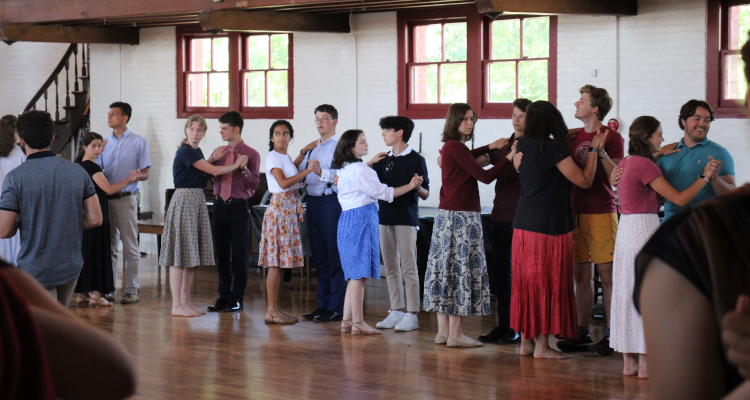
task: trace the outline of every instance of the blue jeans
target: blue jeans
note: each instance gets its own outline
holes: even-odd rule
[[[317,299],[317,308],[343,313],[343,307],[346,285],[339,255],[337,240],[337,227],[339,218],[342,211],[336,195],[328,195],[324,196],[307,196],[307,206],[306,215],[308,222],[309,236],[314,263],[318,274]]]
[[[228,301],[243,301],[246,287],[248,274],[247,269],[248,247],[250,227],[250,214],[246,200],[226,204],[219,197],[213,203],[214,231],[214,241],[215,245],[219,278],[219,297]]]

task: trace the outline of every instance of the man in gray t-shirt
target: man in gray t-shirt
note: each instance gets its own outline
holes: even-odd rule
[[[10,238],[20,229],[21,246],[16,264],[35,278],[55,296],[63,305],[67,306],[83,265],[81,249],[82,231],[102,224],[102,213],[92,180],[81,166],[55,156],[49,149],[53,139],[54,125],[48,113],[40,111],[30,111],[21,115],[17,121],[17,130],[27,154],[27,161],[7,174],[3,183],[0,199],[0,238]]]

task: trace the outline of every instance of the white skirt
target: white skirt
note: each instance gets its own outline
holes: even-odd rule
[[[635,307],[633,300],[633,293],[635,282],[635,258],[643,247],[660,225],[660,221],[657,214],[633,214],[631,215],[621,215],[615,245],[613,267],[613,289],[611,307],[611,319],[610,346],[617,351],[623,353],[634,353],[645,354],[646,350],[642,319]]]

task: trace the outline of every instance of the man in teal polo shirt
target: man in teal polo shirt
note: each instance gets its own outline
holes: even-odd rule
[[[678,122],[680,127],[684,132],[684,137],[677,145],[678,152],[658,159],[657,164],[663,172],[666,180],[678,191],[683,191],[695,182],[696,177],[702,175],[706,163],[714,162],[720,165],[718,176],[707,177],[711,184],[706,186],[686,207],[696,204],[721,194],[735,189],[734,162],[728,151],[724,147],[706,138],[711,124],[714,119],[714,112],[710,105],[704,101],[696,100],[690,100],[682,106]],[[665,205],[665,220],[676,214],[684,208],[668,201]]]

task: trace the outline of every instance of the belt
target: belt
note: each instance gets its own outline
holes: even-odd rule
[[[337,192],[331,192],[333,193],[325,194],[326,193],[319,195],[313,195],[308,193],[309,196],[316,197],[334,196],[338,194]]]
[[[229,198],[225,200],[218,196],[217,195],[217,199],[221,201],[225,204],[229,204],[241,202],[249,200],[246,198]]]
[[[108,196],[108,199],[117,199],[128,196],[134,195],[137,192],[118,192],[118,193],[111,195]]]

